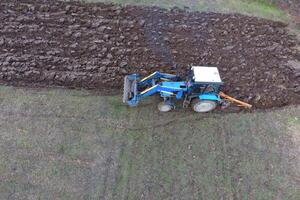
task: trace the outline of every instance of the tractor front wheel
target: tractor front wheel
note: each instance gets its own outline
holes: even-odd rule
[[[171,107],[173,106],[165,102],[162,102],[158,104],[158,110],[161,112],[167,112],[171,110],[172,110],[173,107]]]
[[[215,109],[217,105],[216,101],[209,100],[205,100],[195,99],[192,101],[192,109],[196,112],[202,113],[209,112]]]

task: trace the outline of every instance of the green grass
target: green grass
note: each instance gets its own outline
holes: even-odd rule
[[[35,90],[6,87],[0,87],[1,98],[0,103],[0,177],[0,199],[152,199],[297,199],[300,194],[300,188],[296,181],[300,178],[299,163],[299,146],[300,108],[293,107],[269,112],[196,114],[188,110],[180,110],[169,113],[159,113],[156,108],[157,97],[149,98],[137,108],[129,108],[123,105],[119,96],[98,96],[86,91],[66,90]]]
[[[217,0],[213,1],[203,0],[85,0],[91,2],[111,2],[121,4],[148,5],[146,6],[159,6],[165,8],[171,8],[175,6],[183,8],[188,7],[193,11],[207,11],[211,12],[232,13],[239,13],[247,15],[254,16],[280,21],[285,21],[285,22],[289,21],[289,17],[287,13],[277,8],[271,1],[267,0]]]

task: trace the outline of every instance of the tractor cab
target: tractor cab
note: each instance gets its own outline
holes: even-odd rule
[[[220,87],[223,83],[222,81],[217,67],[196,66],[192,66],[188,72],[187,83],[189,89],[189,93],[200,94],[213,92],[217,94],[219,93]]]

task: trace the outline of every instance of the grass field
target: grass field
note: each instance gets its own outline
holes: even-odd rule
[[[299,199],[300,193],[300,134],[300,107],[294,107],[266,112],[219,114],[195,114],[188,110],[162,114],[157,111],[154,103],[158,98],[147,99],[140,107],[130,109],[122,105],[120,96],[107,97],[95,95],[85,91],[65,90],[42,90],[1,87],[0,111],[0,199],[159,199]]]
[[[123,4],[145,5],[152,6],[158,6],[166,8],[171,8],[175,6],[183,8],[186,7],[193,11],[221,12],[224,13],[238,13],[270,19],[275,20],[288,22],[289,18],[285,12],[277,8],[274,4],[270,3],[273,0],[210,0],[212,1],[204,0],[85,0],[91,2],[111,2]]]

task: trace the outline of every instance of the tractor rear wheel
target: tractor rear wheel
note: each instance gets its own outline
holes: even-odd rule
[[[158,110],[161,112],[167,112],[171,110],[172,110],[173,107],[171,107],[173,106],[165,102],[160,102],[158,105]]]
[[[217,105],[216,101],[209,100],[205,100],[195,99],[192,101],[192,109],[196,112],[202,113],[209,112],[215,109]]]

